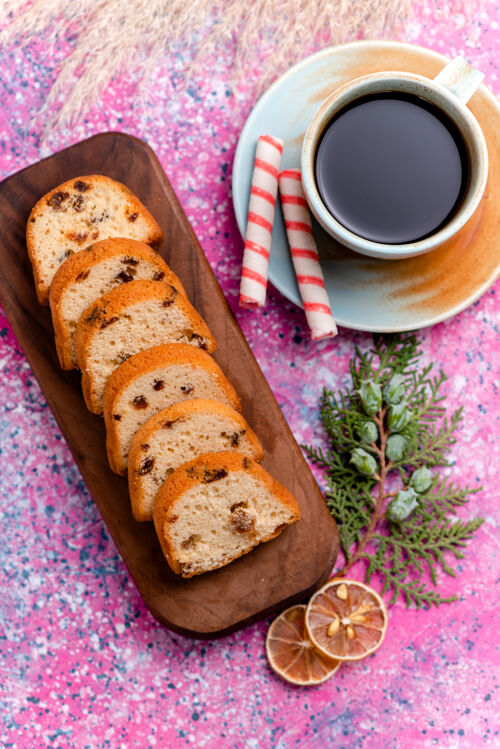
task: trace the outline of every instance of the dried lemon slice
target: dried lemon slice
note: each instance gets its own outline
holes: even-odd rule
[[[312,685],[319,684],[327,680],[338,670],[340,663],[318,651],[312,644],[307,635],[305,625],[305,619],[306,605],[296,605],[282,612],[272,623],[267,634],[266,645],[266,654],[271,667],[276,673],[289,682],[296,685]]]
[[[335,579],[330,581],[312,596],[306,608],[305,623],[308,636],[315,647],[325,655],[340,661],[352,661],[361,659],[373,653],[381,644],[384,638],[387,626],[387,611],[383,600],[375,591],[365,584],[354,580]]]

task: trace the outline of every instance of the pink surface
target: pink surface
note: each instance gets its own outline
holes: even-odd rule
[[[268,669],[264,649],[267,621],[216,642],[195,642],[165,631],[146,610],[83,484],[37,384],[4,316],[0,318],[0,354],[3,378],[0,411],[0,499],[2,506],[0,629],[0,745],[7,747],[329,747],[498,747],[498,538],[494,538],[499,494],[497,477],[498,455],[495,377],[498,373],[498,306],[492,290],[457,318],[419,333],[427,361],[434,361],[449,374],[449,405],[464,405],[466,419],[453,452],[456,480],[485,486],[461,514],[468,518],[480,513],[487,520],[474,539],[457,578],[441,580],[441,590],[460,596],[456,604],[429,611],[408,610],[400,603],[391,609],[387,639],[376,655],[363,662],[343,667],[331,681],[313,689],[296,689],[284,683]],[[238,134],[254,100],[250,91],[232,93],[223,61],[199,84],[177,93],[174,87],[179,61],[167,59],[144,106],[137,104],[130,80],[115,81],[79,127],[51,134],[50,148],[40,149],[40,127],[27,124],[47,94],[63,52],[34,46],[26,51],[14,47],[0,55],[0,174],[6,176],[43,156],[97,132],[117,128],[146,139],[156,151],[177,192],[228,299],[299,442],[322,440],[318,408],[321,387],[347,384],[347,364],[354,345],[369,346],[370,336],[341,330],[338,338],[313,345],[309,339],[304,314],[271,289],[266,308],[248,313],[237,306],[242,246],[231,207],[230,186],[231,165]],[[451,56],[462,54],[486,73],[486,82],[498,93],[500,11],[491,4],[473,25],[449,13],[414,20],[403,37]]]

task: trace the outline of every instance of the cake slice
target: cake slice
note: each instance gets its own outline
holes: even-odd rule
[[[155,247],[163,240],[163,234],[158,224],[146,208],[130,190],[122,184],[102,174],[81,177],[76,177],[56,187],[40,199],[33,208],[28,219],[26,237],[28,253],[32,264],[38,300],[44,304],[48,304],[50,287],[55,274],[60,265],[71,255],[78,252],[96,240],[112,237],[126,237],[142,241]]]
[[[122,284],[137,280],[163,280],[175,287],[178,292],[185,295],[182,284],[160,255],[145,243],[133,239],[113,238],[100,241],[71,256],[60,266],[55,275],[50,290],[49,298],[55,335],[56,348],[61,366],[65,369],[77,368],[76,353],[74,347],[74,335],[79,318],[88,306],[104,294]]]
[[[239,399],[234,389],[212,357],[202,350],[180,343],[157,346],[133,356],[115,369],[106,384],[104,394],[104,415],[107,432],[106,443],[110,466],[115,473],[123,474],[127,473],[127,459],[132,438],[141,426],[155,413],[178,402],[197,398],[212,399],[227,404],[237,410],[241,409]]]
[[[214,400],[194,399],[179,402],[156,413],[140,428],[133,438],[128,459],[128,481],[133,515],[138,522],[152,520],[153,501],[157,491],[166,478],[182,464],[207,453],[235,450],[259,462],[265,457],[259,440],[242,415],[227,405]]]
[[[276,537],[286,526],[300,520],[300,509],[293,495],[252,459],[235,452],[221,452],[201,456],[176,469],[160,488],[154,500],[153,519],[162,550],[172,570],[186,578],[219,568],[248,552],[258,544]]]
[[[75,348],[78,365],[82,372],[82,389],[87,406],[93,413],[103,414],[103,395],[105,383],[115,368],[132,355],[156,345],[177,342],[186,343],[210,352],[215,350],[216,342],[206,324],[187,299],[172,286],[162,281],[137,280],[121,286],[103,295],[85,310],[77,325],[75,336]]]

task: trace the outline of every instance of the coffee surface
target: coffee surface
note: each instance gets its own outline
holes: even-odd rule
[[[417,96],[395,93],[384,93],[361,97],[334,116],[322,135],[316,153],[315,172],[318,189],[326,208],[342,225],[358,236],[381,243],[396,244],[413,242],[430,235],[447,223],[458,209],[466,193],[469,177],[469,166],[466,148],[458,129],[441,110]]]

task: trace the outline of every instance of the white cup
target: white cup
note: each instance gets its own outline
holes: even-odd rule
[[[395,71],[371,74],[354,79],[333,92],[320,106],[313,117],[305,134],[302,148],[301,163],[303,188],[311,211],[325,231],[345,246],[359,253],[373,257],[387,259],[402,259],[427,253],[447,241],[458,232],[471,217],[478,206],[486,185],[488,170],[488,155],[484,136],[476,119],[466,105],[483,80],[483,74],[471,67],[462,58],[457,58],[443,68],[436,78],[430,79],[417,74]],[[468,152],[470,171],[469,183],[461,205],[448,222],[429,236],[417,241],[401,244],[388,244],[376,242],[359,236],[349,230],[336,220],[322,201],[315,179],[315,161],[317,148],[322,134],[335,115],[354,100],[366,95],[389,92],[405,93],[423,98],[443,111],[459,130]]]

